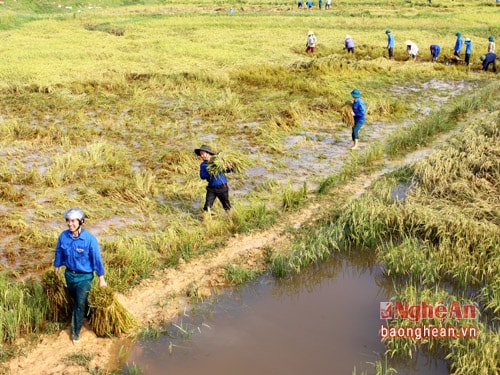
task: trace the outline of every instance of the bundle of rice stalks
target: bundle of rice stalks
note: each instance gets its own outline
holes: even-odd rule
[[[71,311],[72,305],[71,298],[68,294],[65,282],[53,269],[46,271],[42,276],[42,285],[45,290],[47,296],[49,308],[49,319],[56,322],[68,320],[71,315]]]
[[[128,333],[136,324],[136,322],[126,309],[115,299],[113,289],[107,286],[101,287],[93,286],[88,296],[89,305],[92,309],[92,314],[90,319],[90,323],[95,334],[99,337],[110,337],[114,336],[118,337],[124,333]]]
[[[355,123],[354,122],[354,117],[352,113],[352,106],[348,104],[346,104],[341,108],[342,120],[343,123],[351,127],[354,127]]]
[[[210,174],[215,175],[222,173],[226,173],[231,165],[232,172],[237,173],[241,173],[244,169],[248,167],[250,163],[247,158],[238,154],[231,152],[220,152],[219,154],[212,156],[208,164],[208,170]]]

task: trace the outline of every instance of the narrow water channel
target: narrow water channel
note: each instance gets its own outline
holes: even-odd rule
[[[123,369],[124,374],[133,373],[129,369],[139,369],[144,375],[202,375],[254,375],[258,374],[287,375],[375,374],[374,364],[385,350],[378,335],[380,302],[391,300],[390,283],[382,275],[378,266],[358,265],[350,261],[333,259],[308,269],[288,280],[276,280],[267,274],[246,285],[225,291],[212,300],[204,302],[193,310],[180,315],[176,322],[167,326],[167,332],[156,339],[140,341],[133,345],[126,364]],[[437,375],[448,374],[445,363],[418,352],[412,362],[389,364],[401,374]]]

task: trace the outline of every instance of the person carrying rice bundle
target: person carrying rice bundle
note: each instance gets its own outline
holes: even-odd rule
[[[73,343],[78,343],[85,313],[88,307],[88,298],[95,272],[99,279],[99,286],[103,287],[107,285],[104,276],[104,267],[99,247],[96,238],[89,232],[82,228],[85,221],[85,214],[80,208],[71,208],[65,212],[64,217],[66,221],[68,229],[63,231],[59,236],[55,252],[54,266],[56,275],[58,274],[61,266],[65,266],[65,270],[64,274],[68,291],[74,303],[72,314],[72,325],[71,329]]]
[[[229,190],[225,173],[232,173],[232,162],[227,162],[227,164],[223,166],[222,170],[212,170],[213,174],[209,169],[209,163],[214,153],[208,145],[203,145],[193,151],[203,160],[200,166],[200,179],[207,180],[208,184],[206,188],[206,197],[203,209],[206,213],[212,208],[216,198],[220,201],[225,211],[228,212],[231,208],[231,204],[229,198]]]

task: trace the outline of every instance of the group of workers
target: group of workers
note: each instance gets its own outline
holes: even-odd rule
[[[465,56],[464,61],[466,66],[470,66],[470,59],[472,52],[472,42],[470,38],[466,38],[463,40],[460,31],[455,34],[457,38],[455,43],[453,56],[454,56],[456,60],[460,60],[463,47],[465,46]],[[497,73],[496,64],[496,59],[497,57],[495,53],[496,48],[494,38],[493,36],[488,36],[488,48],[487,53],[480,56],[480,60],[482,61],[482,65],[481,70],[487,71],[490,64],[493,66],[493,72]],[[415,61],[418,53],[418,46],[413,42],[408,39],[405,43],[407,53],[413,61]],[[394,59],[394,37],[391,30],[386,30],[387,38],[387,46],[389,58]],[[430,47],[430,53],[433,62],[437,61],[441,49],[438,44],[432,44]]]
[[[461,53],[464,46],[465,46],[465,56],[464,61],[466,66],[470,66],[470,60],[472,52],[472,42],[470,38],[466,38],[463,40],[460,32],[456,32],[457,39],[455,43],[453,55],[454,59],[461,60]],[[493,36],[488,36],[488,52],[480,56],[482,63],[481,70],[487,71],[491,64],[493,68],[493,72],[497,73],[496,62],[497,57],[495,52],[496,50],[495,41]],[[391,30],[387,29],[385,32],[387,36],[387,46],[388,56],[390,59],[394,59],[394,52],[395,40]],[[412,60],[416,61],[417,56],[419,49],[416,43],[406,39],[405,44],[407,53]],[[315,34],[311,31],[308,32],[306,47],[306,53],[314,53],[317,41]],[[344,49],[346,49],[348,53],[354,54],[355,48],[355,44],[353,39],[350,35],[346,35],[344,41]],[[437,61],[441,48],[438,44],[430,44],[430,53],[433,62]]]

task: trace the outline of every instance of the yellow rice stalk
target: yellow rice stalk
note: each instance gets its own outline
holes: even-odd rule
[[[125,333],[129,333],[136,324],[136,322],[127,310],[118,302],[114,296],[114,291],[108,286],[101,287],[97,286],[93,286],[88,296],[89,305],[92,309],[92,313],[90,321],[93,330],[98,337],[118,337]]]
[[[52,269],[45,272],[42,276],[42,284],[45,290],[47,296],[49,308],[49,319],[50,319],[56,322],[65,320],[69,318],[71,314],[72,301],[69,295],[68,296],[66,285],[63,278],[62,278]]]
[[[355,123],[354,122],[354,117],[352,113],[352,109],[351,105],[347,105],[347,104],[341,108],[342,120],[343,123],[351,127],[354,127]]]
[[[220,152],[219,154],[212,156],[208,164],[208,170],[210,174],[215,175],[222,173],[226,173],[228,170],[228,166],[232,163],[232,171],[235,173],[240,173],[250,165],[248,159],[238,154],[231,152]]]

